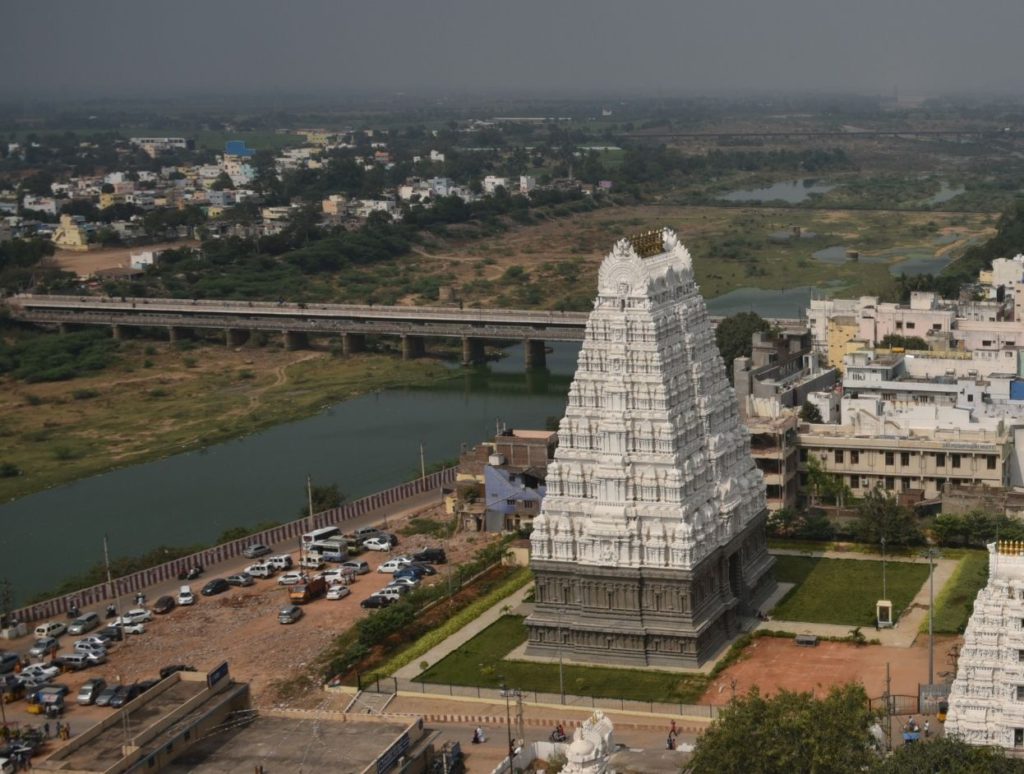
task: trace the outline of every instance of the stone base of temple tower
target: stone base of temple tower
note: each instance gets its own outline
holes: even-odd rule
[[[741,618],[753,616],[775,589],[772,557],[768,554],[764,531],[767,512],[762,513],[731,541],[707,556],[691,570],[643,567],[608,567],[550,560],[530,561],[536,580],[536,604],[534,613],[527,619],[528,634],[527,655],[624,666],[698,667],[716,655],[726,643],[741,634]]]

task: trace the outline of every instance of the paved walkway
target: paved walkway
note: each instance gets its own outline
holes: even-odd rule
[[[413,679],[423,671],[419,665],[423,660],[432,666],[463,645],[500,618],[506,614],[506,608],[514,609],[523,603],[524,599],[534,586],[531,582],[497,603],[474,620],[430,650],[420,658],[396,671],[393,676],[400,678]]]
[[[927,619],[930,603],[929,585],[926,581],[892,628],[872,632],[870,627],[861,629],[868,639],[878,639],[882,645],[901,647],[911,647]],[[788,621],[773,618],[769,621],[759,623],[757,628],[762,629],[790,631],[799,634],[813,634],[823,637],[847,637],[854,627],[846,625],[823,624]],[[804,551],[788,549],[774,549],[769,552],[775,555],[784,555],[874,561],[882,561],[882,555],[837,551]],[[934,595],[938,596],[957,568],[960,560],[934,559]],[[922,557],[886,556],[885,561],[892,562],[927,564],[929,559]]]

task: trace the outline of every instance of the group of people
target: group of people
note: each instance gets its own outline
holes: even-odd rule
[[[673,719],[670,724],[670,727],[667,739],[667,744],[666,749],[671,750],[676,750],[676,739],[679,733],[675,720]]]
[[[54,734],[55,738],[67,741],[70,737],[70,727],[69,723],[60,721],[58,720],[55,725]],[[51,730],[50,725],[47,721],[43,727],[44,732],[47,738],[51,738]]]
[[[904,732],[909,733],[918,733],[922,732],[927,739],[930,735],[930,724],[929,719],[926,718],[924,722],[923,727],[919,725],[914,716],[910,716],[904,727]]]

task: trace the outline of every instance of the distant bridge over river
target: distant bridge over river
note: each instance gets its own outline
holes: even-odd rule
[[[5,300],[13,318],[66,331],[76,326],[97,325],[110,327],[115,338],[121,338],[126,328],[165,328],[172,342],[196,329],[224,331],[227,346],[241,346],[255,330],[283,335],[285,346],[292,349],[307,346],[311,337],[340,337],[345,355],[363,350],[367,336],[399,336],[404,359],[424,355],[426,338],[459,338],[462,342],[462,359],[465,364],[483,362],[485,341],[524,340],[526,367],[545,367],[546,341],[582,341],[588,316],[586,312],[435,307],[322,304],[221,300],[197,300],[158,298],[119,298],[22,294]],[[804,328],[802,320],[781,318],[773,321],[784,328]]]

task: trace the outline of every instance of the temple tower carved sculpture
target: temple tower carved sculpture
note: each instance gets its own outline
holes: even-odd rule
[[[598,296],[589,318],[565,415],[559,425],[559,446],[547,473],[547,492],[531,538],[531,562],[536,578],[536,608],[528,620],[528,653],[584,662],[687,667],[700,665],[738,632],[740,615],[751,615],[776,587],[764,535],[766,513],[763,478],[755,465],[703,300],[694,281],[691,257],[672,231],[665,229],[618,241],[600,268]]]

